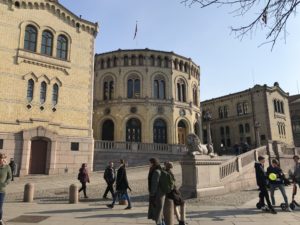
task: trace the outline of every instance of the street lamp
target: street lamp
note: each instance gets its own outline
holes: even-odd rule
[[[210,122],[212,119],[212,115],[208,109],[205,113],[203,118],[205,119],[203,120],[207,122],[207,142],[209,146],[212,145],[211,130]]]
[[[257,148],[261,146],[260,140],[260,136],[259,129],[261,126],[261,124],[257,121],[255,121],[255,126],[254,124],[255,129],[256,141],[256,146]]]

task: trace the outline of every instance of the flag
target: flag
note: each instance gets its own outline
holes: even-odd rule
[[[138,30],[137,26],[137,22],[136,21],[135,33],[134,31],[134,36],[133,41],[136,37],[137,33],[137,28]]]

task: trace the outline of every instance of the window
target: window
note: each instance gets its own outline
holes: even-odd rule
[[[266,136],[265,135],[261,135],[260,139],[261,137],[261,141],[265,141],[266,140]]]
[[[245,132],[248,133],[250,132],[250,126],[247,122],[245,125]]]
[[[129,59],[128,61],[128,56],[124,56],[124,66],[128,66],[129,62],[128,64]]]
[[[50,31],[46,30],[47,31],[43,31],[42,38],[42,40],[41,53],[47,55],[52,56],[53,40],[53,35]]]
[[[45,103],[46,99],[46,97],[47,85],[45,81],[44,80],[41,84],[40,93],[40,103],[43,104]]]
[[[134,54],[131,58],[131,65],[134,66],[136,65],[136,56]]]
[[[3,149],[3,139],[0,139],[0,149]]]
[[[165,99],[165,82],[163,78],[161,78],[157,77],[156,79],[155,77],[154,84],[154,98],[159,99]]]
[[[248,104],[249,103],[245,102],[243,104],[243,114],[248,114]]]
[[[117,57],[114,57],[113,62],[113,66],[116,67],[118,62],[118,61]]]
[[[127,97],[130,98],[139,98],[140,96],[140,80],[137,78],[132,78],[128,80],[127,87]]]
[[[139,66],[143,66],[144,64],[144,59],[142,55],[140,55],[139,58]]]
[[[153,142],[156,143],[167,143],[167,127],[165,121],[161,119],[156,119],[153,126]]]
[[[231,139],[228,138],[227,141],[226,145],[228,146],[226,147],[231,147]]]
[[[273,100],[274,107],[274,111],[277,112],[278,112],[277,105],[277,101],[275,100]]]
[[[188,64],[186,62],[184,65],[184,72],[187,73],[188,71]]]
[[[65,60],[67,60],[68,54],[68,39],[63,35],[59,35],[57,41],[57,58]]]
[[[186,102],[186,91],[185,82],[181,79],[179,79],[177,83],[177,100],[181,102]]]
[[[104,69],[105,66],[103,65],[105,64],[103,59],[102,59],[100,64],[100,68],[103,69]]]
[[[237,105],[237,115],[242,115],[243,113],[242,105],[243,104],[239,103]]]
[[[155,66],[155,59],[153,55],[151,56],[150,57],[150,66]]]
[[[34,85],[34,83],[33,79],[29,79],[31,80],[28,80],[27,93],[27,101],[30,102],[33,100]]]
[[[230,136],[230,130],[229,126],[226,126],[226,135],[229,136]]]
[[[193,104],[197,106],[198,106],[198,91],[196,86],[194,86],[193,91]]]
[[[183,63],[184,62],[180,61],[179,66],[179,70],[182,71],[183,71]]]
[[[128,121],[126,124],[126,141],[129,142],[141,142],[141,124],[139,120],[134,118],[133,118],[129,120]]]
[[[177,71],[178,69],[178,60],[176,58],[174,61],[174,67]]]
[[[225,130],[223,126],[222,128],[221,126],[220,131],[221,136],[224,136],[225,134]]]
[[[228,118],[228,107],[226,106],[224,106],[224,118]]]
[[[55,84],[53,85],[52,100],[52,104],[53,106],[57,105],[58,101],[58,98],[59,88],[57,84]]]
[[[103,86],[103,99],[106,100],[112,100],[114,97],[114,81],[110,77],[106,79],[105,80]]]
[[[111,66],[111,59],[109,57],[107,60],[107,68],[110,68]]]
[[[280,103],[281,113],[284,114],[284,103],[281,101]]]
[[[223,109],[223,107],[219,107],[219,117],[221,120],[224,116]]]
[[[157,66],[160,67],[162,66],[162,60],[160,56],[157,58]]]
[[[102,140],[109,141],[114,141],[114,122],[111,120],[109,119],[105,121],[102,126]]]
[[[239,126],[239,133],[242,134],[244,133],[244,127],[241,123]]]
[[[170,66],[167,64],[169,64],[169,60],[168,57],[165,57],[164,60],[164,67],[167,68]]]
[[[24,49],[34,52],[36,52],[37,40],[37,30],[34,26],[30,25],[28,25],[25,30],[24,47]]]
[[[79,142],[71,142],[71,151],[79,151]]]

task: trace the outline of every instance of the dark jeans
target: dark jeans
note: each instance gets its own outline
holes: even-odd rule
[[[87,197],[86,190],[86,182],[81,182],[82,186],[79,190],[79,192],[83,191],[85,197]]]
[[[5,197],[5,193],[0,192],[0,220],[2,220],[3,210],[3,205]]]
[[[271,184],[270,187],[270,192],[271,196],[272,204],[275,205],[275,201],[274,194],[276,188],[278,188],[280,190],[283,197],[286,205],[288,206],[289,205],[288,203],[288,199],[286,193],[284,184]]]
[[[112,196],[113,199],[114,195],[113,183],[107,183],[107,187],[104,193],[103,197],[107,197],[108,192],[110,192]]]
[[[260,193],[259,194],[259,200],[260,198],[259,203],[260,201],[261,205],[265,205],[265,201],[264,200],[266,199],[267,204],[270,209],[272,209],[273,208],[271,203],[270,200],[267,188],[266,186],[259,186]]]
[[[127,192],[127,191],[121,193],[117,191],[118,192],[114,193],[112,205],[114,205],[116,201],[116,199],[119,195],[120,198],[120,196],[124,196],[126,199],[128,203],[128,206],[131,207],[131,203],[130,198]]]

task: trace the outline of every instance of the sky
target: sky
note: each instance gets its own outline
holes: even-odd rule
[[[265,34],[263,29],[259,28],[252,34],[240,41],[231,31],[229,27],[243,25],[252,18],[249,16],[237,17],[230,13],[233,9],[213,7],[202,9],[197,4],[190,7],[186,6],[179,0],[60,0],[59,2],[77,15],[90,21],[99,23],[100,31],[96,39],[95,52],[100,53],[121,49],[142,49],[146,48],[165,51],[173,51],[178,54],[192,59],[201,69],[201,80],[200,91],[201,101],[225,95],[250,88],[257,84],[272,86],[277,81],[282,89],[292,95],[299,93],[300,85],[300,15],[296,16],[292,15],[288,21],[286,38],[280,38],[271,52],[271,45],[260,46],[265,40]],[[137,38],[133,40],[136,22],[138,26]]]

